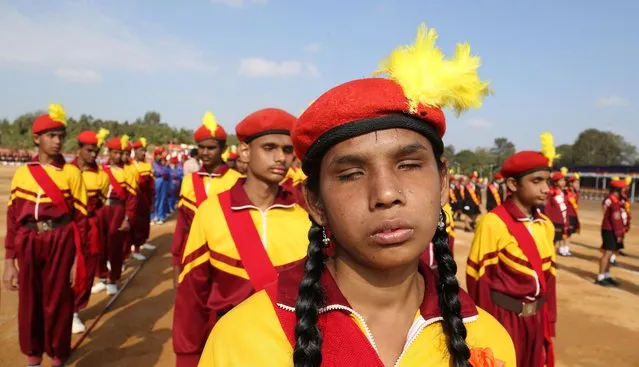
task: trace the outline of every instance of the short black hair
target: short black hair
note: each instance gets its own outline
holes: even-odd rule
[[[193,157],[197,156],[198,152],[197,148],[192,148],[189,152],[189,156],[192,157]]]

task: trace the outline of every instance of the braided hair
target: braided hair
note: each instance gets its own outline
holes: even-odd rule
[[[322,344],[322,335],[317,324],[319,316],[319,309],[325,302],[323,289],[320,282],[320,278],[325,266],[326,257],[323,248],[322,228],[311,219],[312,225],[308,235],[309,244],[305,266],[304,276],[300,284],[295,310],[297,321],[295,329],[295,336],[296,342],[293,354],[294,367],[320,367],[322,360],[321,348]],[[447,339],[447,347],[454,367],[469,367],[470,350],[465,341],[467,334],[461,315],[461,306],[458,296],[459,284],[456,278],[457,265],[448,247],[448,235],[444,227],[439,226],[433,238],[434,250],[434,258],[438,265],[439,278],[437,284],[437,292],[443,319],[443,329]],[[315,194],[319,194],[319,170],[314,170],[308,177],[306,184],[309,191]],[[440,154],[436,154],[436,159],[441,172],[443,167]],[[444,215],[443,210],[439,215]]]

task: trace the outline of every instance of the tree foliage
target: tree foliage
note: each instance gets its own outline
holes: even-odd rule
[[[489,151],[492,156],[494,156],[495,164],[501,166],[505,160],[516,152],[516,146],[505,137],[499,137],[494,140],[494,145]]]
[[[588,129],[580,133],[572,148],[574,165],[607,165],[630,164],[634,162],[637,158],[637,150],[635,146],[629,143],[621,136],[611,132],[594,129]]]

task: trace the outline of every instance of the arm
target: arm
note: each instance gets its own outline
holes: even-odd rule
[[[623,223],[621,210],[624,210],[619,203],[614,203],[610,206],[611,214],[611,219],[616,239],[623,239],[626,231]]]
[[[546,308],[547,316],[550,321],[550,332],[552,337],[555,337],[557,314],[556,281],[556,251],[551,248],[551,264],[548,273],[546,273],[546,287],[547,285],[546,294]],[[555,230],[554,226],[550,220],[546,220],[546,232],[548,244],[552,245],[554,242],[554,238]]]
[[[134,225],[136,210],[138,199],[138,187],[136,175],[135,175],[129,170],[125,169],[123,170],[124,176],[124,184],[123,186],[127,194],[125,201],[126,214],[128,218],[131,227]]]
[[[73,203],[73,211],[74,221],[78,229],[81,241],[84,246],[83,252],[87,254],[88,236],[87,205],[88,198],[81,171],[78,169],[69,170],[69,185]]]
[[[5,264],[3,276],[3,281],[5,288],[12,291],[16,291],[18,288],[18,271],[16,266],[15,237],[18,224],[15,211],[15,207],[12,202],[15,198],[15,192],[17,187],[15,175],[14,177],[11,186],[11,192],[7,210],[7,230],[5,238]]]
[[[212,275],[206,230],[208,226],[204,212],[200,208],[194,218],[185,248],[183,260],[183,269],[180,275],[175,302],[173,329],[173,346],[176,356],[176,367],[196,367],[205,343],[217,315],[211,314],[207,304],[212,285]]]
[[[194,202],[187,191],[190,182],[186,182],[181,189],[178,203],[177,216],[177,222],[173,236],[171,249],[173,265],[181,268],[184,249],[186,244],[188,235],[193,221],[194,213],[198,210]],[[191,178],[187,176],[187,181]]]

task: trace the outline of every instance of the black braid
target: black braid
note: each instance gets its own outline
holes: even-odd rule
[[[300,284],[298,297],[295,309],[297,320],[295,331],[296,344],[293,355],[294,367],[320,367],[322,360],[321,348],[322,344],[322,336],[317,323],[319,314],[318,312],[320,305],[324,303],[324,293],[320,282],[320,278],[324,267],[325,257],[323,247],[322,227],[315,223],[311,217],[312,225],[308,233],[309,243],[304,276]]]
[[[467,330],[462,320],[461,313],[461,304],[458,297],[458,293],[460,288],[456,276],[457,266],[448,246],[448,237],[445,228],[438,228],[433,238],[434,250],[434,257],[437,263],[439,278],[437,284],[437,291],[443,319],[443,329],[447,337],[447,345],[452,361],[451,365],[454,367],[469,367],[470,350],[466,343]],[[445,220],[448,220],[442,210],[441,214]]]

